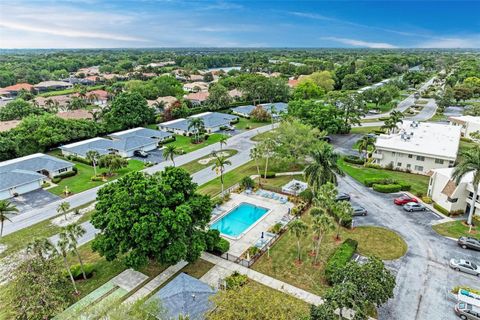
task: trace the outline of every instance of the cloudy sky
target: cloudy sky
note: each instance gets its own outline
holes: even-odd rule
[[[0,48],[103,48],[126,47],[358,47],[381,48],[414,47],[431,48],[480,48],[480,1],[396,1],[392,0],[362,1],[289,1],[285,0],[269,1],[241,1],[125,0],[47,0],[21,1],[0,1]]]

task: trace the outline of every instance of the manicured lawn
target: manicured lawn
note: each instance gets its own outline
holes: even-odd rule
[[[415,194],[419,193],[426,194],[428,188],[429,178],[430,177],[426,176],[408,173],[403,172],[393,171],[382,169],[368,168],[361,166],[351,164],[347,163],[342,160],[339,160],[338,164],[343,171],[347,174],[361,183],[364,183],[365,179],[372,178],[387,178],[396,180],[400,180],[409,183],[412,187],[411,192]]]
[[[442,113],[437,112],[434,116],[432,116],[429,120],[434,122],[441,121],[446,121],[447,119],[447,117]]]
[[[275,132],[274,129],[273,131],[269,131],[261,133],[256,135],[251,138],[252,141],[257,141],[257,142],[262,140],[267,136],[272,133]]]
[[[289,182],[294,179],[301,181],[305,181],[303,175],[295,175],[293,176],[278,176],[274,178],[264,179],[262,179],[262,186],[277,188],[280,188]],[[255,182],[258,182],[258,179],[255,179]]]
[[[360,126],[358,127],[353,127],[350,132],[350,133],[365,134],[372,133],[377,130],[379,130],[382,128],[378,126],[376,127],[368,127]]]
[[[61,228],[55,225],[51,224],[50,219],[38,223],[10,234],[3,236],[0,240],[0,244],[7,245],[7,249],[0,254],[0,258],[4,257],[25,248],[27,244],[38,238],[50,237],[60,232]],[[82,223],[90,219],[91,215],[93,211],[86,213],[79,219],[78,223]],[[77,208],[87,207],[91,204],[89,203]]]
[[[181,272],[185,273],[195,278],[199,279],[205,274],[212,268],[214,267],[214,264],[202,259],[198,259],[198,260],[192,263],[190,263],[186,266],[179,272]]]
[[[214,159],[213,159],[206,164],[202,164],[198,162],[203,159],[212,158],[211,154],[206,156],[201,158],[190,162],[183,165],[180,167],[186,170],[191,174],[192,174],[212,165],[214,163]],[[227,152],[229,154],[227,158],[232,156],[238,153],[238,151],[234,149],[225,149],[221,151],[223,152]]]
[[[55,91],[51,91],[40,94],[37,96],[44,97],[48,97],[61,95],[70,94],[77,92],[77,89],[73,88],[71,89],[59,90]],[[104,85],[97,85],[95,86],[91,86],[87,87],[87,90],[90,91],[104,88]]]
[[[252,119],[250,119],[239,117],[239,122],[234,125],[237,129],[244,130],[254,129],[260,127],[270,124],[270,122],[264,122],[256,121]]]
[[[462,236],[467,236],[476,238],[480,239],[480,221],[474,221],[475,225],[472,229],[472,233],[469,233],[469,227],[461,221],[451,221],[453,222],[448,222],[435,225],[431,228],[441,235],[448,237],[454,238],[458,238]]]
[[[91,177],[94,176],[94,171],[93,166],[78,162],[74,161],[69,161],[74,163],[78,170],[78,172],[75,176],[66,178],[59,182],[57,186],[47,190],[52,193],[60,196],[64,196],[63,193],[65,186],[68,186],[68,189],[74,194],[99,186],[106,182],[100,181],[91,181]],[[129,161],[128,166],[119,170],[112,176],[107,178],[108,181],[120,178],[130,172],[138,171],[144,168],[144,162],[137,160],[133,159]],[[97,168],[97,175],[107,171],[108,170]]]
[[[339,242],[335,240],[336,229],[325,236],[320,248],[319,261],[318,267],[313,265],[313,257],[308,254],[312,249],[312,240],[313,238],[311,228],[308,236],[301,239],[302,255],[302,264],[299,265],[295,263],[297,255],[297,241],[293,234],[289,231],[284,234],[270,250],[269,257],[266,253],[254,264],[253,269],[279,279],[288,283],[316,294],[322,295],[328,287],[324,274],[325,264],[338,245],[345,239],[350,238],[357,240],[359,242],[358,253],[368,255],[374,255],[382,259],[395,259],[400,257],[406,252],[407,246],[403,240],[394,232],[387,229],[376,227],[358,227],[353,230],[342,228],[340,233],[341,241]],[[312,218],[308,212],[302,216],[302,220],[310,226]]]
[[[192,137],[188,137],[180,135],[176,135],[176,141],[171,142],[165,145],[171,144],[182,150],[186,153],[191,152],[196,150],[207,146],[218,142],[223,135],[218,133],[214,133],[210,135],[208,139],[200,143],[196,144],[192,143],[191,141]]]

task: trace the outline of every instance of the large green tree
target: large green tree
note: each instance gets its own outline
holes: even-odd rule
[[[146,125],[153,122],[155,117],[154,110],[148,106],[147,101],[137,92],[129,93],[131,92],[124,92],[117,95],[109,107],[105,111],[103,115],[103,119],[109,131],[121,130]]]
[[[228,107],[231,101],[231,99],[228,93],[228,90],[222,85],[217,83],[212,85],[209,90],[209,96],[206,102],[209,105],[214,109],[218,109]]]
[[[180,168],[168,167],[163,172],[152,175],[148,175],[140,172],[132,173],[100,189],[97,198],[96,209],[92,217],[91,223],[101,231],[93,241],[92,248],[103,256],[109,261],[121,257],[125,258],[127,265],[137,267],[144,265],[151,259],[161,263],[170,264],[175,263],[181,260],[195,261],[206,247],[205,240],[205,231],[210,218],[212,206],[209,198],[195,193],[197,186],[192,180],[188,172]]]
[[[315,192],[321,186],[328,182],[336,184],[337,183],[337,179],[336,175],[344,175],[343,171],[340,168],[337,163],[339,157],[337,153],[335,153],[333,149],[330,145],[326,143],[322,143],[319,147],[311,152],[311,156],[313,161],[306,167],[304,173],[306,180],[311,187]]]
[[[41,114],[45,112],[44,110],[40,108],[35,106],[29,102],[22,99],[16,99],[6,104],[4,107],[0,108],[0,120],[3,121],[16,120],[20,120],[28,116],[33,115],[37,115]]]

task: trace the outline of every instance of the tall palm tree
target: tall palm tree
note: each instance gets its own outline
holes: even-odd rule
[[[390,117],[395,124],[398,123],[403,123],[404,114],[402,112],[395,110],[394,110],[390,113]]]
[[[192,117],[194,118],[190,118],[188,128],[188,130],[193,129],[195,140],[196,143],[200,142],[199,141],[199,136],[201,132],[204,128],[204,121],[202,118],[198,117]]]
[[[316,193],[313,201],[316,207],[311,210],[311,214],[315,213],[314,209],[319,209],[322,214],[322,212],[332,217],[334,214],[336,199],[338,192],[334,184],[328,181],[327,183],[319,187]]]
[[[334,230],[335,227],[334,222],[332,217],[325,214],[319,215],[313,217],[312,223],[312,227],[314,236],[314,251],[315,255],[314,260],[314,265],[317,264],[320,247],[322,240],[326,233],[330,230]]]
[[[336,239],[339,239],[340,228],[343,221],[344,221],[349,217],[353,216],[353,209],[349,201],[339,201],[335,203],[334,211],[338,221],[337,231],[336,235]]]
[[[66,221],[67,217],[66,215],[68,211],[70,208],[70,203],[69,203],[65,201],[61,203],[60,204],[57,208],[57,213],[65,214],[64,215]]]
[[[297,250],[298,256],[297,254],[298,262],[302,261],[301,260],[301,242],[300,244],[301,239],[307,235],[308,227],[308,225],[303,221],[299,219],[297,219],[290,224],[290,228],[291,232],[292,232],[297,240]]]
[[[254,160],[256,166],[258,178],[259,181],[258,182],[259,186],[261,186],[261,176],[259,162],[261,155],[260,151],[255,145],[250,151],[250,158]]]
[[[384,125],[380,127],[383,129],[386,129],[387,131],[387,133],[393,133],[398,128],[397,124],[394,119],[390,118],[389,118],[384,121]]]
[[[219,156],[217,154],[215,161],[214,166],[213,164],[212,170],[216,171],[218,175],[219,174],[220,174],[221,186],[221,192],[222,198],[224,195],[224,179],[223,175],[225,170],[225,166],[227,165],[231,165],[231,161],[226,158],[227,157]]]
[[[305,169],[304,174],[307,182],[315,193],[320,186],[328,182],[334,183],[336,186],[337,182],[336,174],[343,176],[344,174],[343,172],[337,164],[338,158],[339,158],[338,154],[334,152],[333,148],[327,143],[323,143],[315,150],[310,154],[313,160]]]
[[[17,207],[6,200],[0,200],[0,237],[2,237],[3,233],[4,222],[7,221],[11,221],[7,215],[10,214],[14,214],[19,212],[18,208]]]
[[[170,159],[173,163],[174,168],[175,166],[174,156],[178,154],[178,150],[177,147],[171,144],[168,144],[163,150],[163,157],[166,159]]]
[[[36,239],[32,242],[31,242],[27,245],[26,250],[28,254],[33,254],[37,256],[43,261],[47,258],[55,255],[58,253],[54,246],[50,241],[48,238],[43,238],[39,239]]]
[[[98,160],[100,157],[100,155],[98,151],[93,150],[89,150],[86,154],[86,159],[92,163],[94,170],[94,175],[97,176],[97,170],[96,168]]]
[[[273,155],[274,150],[275,146],[275,142],[271,137],[270,139],[269,137],[262,141],[258,144],[258,148],[261,153],[262,156],[265,160],[265,162],[264,179],[266,179],[267,174],[268,170],[269,160]]]
[[[78,294],[78,291],[71,271],[70,266],[67,260],[67,258],[69,251],[69,240],[68,236],[65,232],[61,232],[59,235],[59,239],[57,243],[57,247],[60,254],[62,256],[64,265],[67,270],[74,289],[75,293]]]
[[[78,239],[83,236],[86,232],[86,230],[80,225],[74,223],[74,224],[69,225],[65,228],[65,232],[68,238],[69,242],[69,248],[75,253],[78,258],[84,279],[87,279],[86,274],[84,270],[84,267],[83,262],[77,248],[78,244]]]
[[[222,147],[222,146],[227,144],[228,136],[224,135],[222,135],[219,140],[220,146],[220,150],[224,149]]]
[[[365,135],[359,141],[358,146],[358,150],[361,157],[363,157],[364,151],[368,156],[369,151],[369,147],[370,147],[374,148],[376,139],[375,138],[371,136]],[[366,160],[369,157],[365,157]]]
[[[100,157],[98,163],[99,167],[103,167],[108,169],[108,174],[113,176],[113,172],[120,169],[128,166],[128,160],[116,154],[108,154]]]
[[[474,213],[477,196],[479,191],[480,177],[480,146],[476,144],[476,146],[463,152],[462,152],[460,161],[454,169],[452,177],[458,185],[463,177],[467,174],[471,172],[473,173],[473,180],[472,182],[474,191],[472,203],[470,205],[468,217],[467,224],[471,226]]]

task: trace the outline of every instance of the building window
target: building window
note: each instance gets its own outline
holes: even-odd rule
[[[455,203],[458,201],[458,198],[453,198],[453,199],[448,197],[447,200],[448,202]]]
[[[58,171],[60,173],[68,171],[68,168],[63,168]]]
[[[392,155],[395,156],[396,154],[396,152],[392,152]]]
[[[416,156],[416,160],[421,161],[425,161],[425,157],[423,156]]]
[[[435,163],[438,164],[443,164],[444,162],[444,160],[440,159],[435,159]]]
[[[413,158],[413,156],[414,155],[410,154],[409,153],[408,158]]]
[[[423,172],[423,166],[421,166],[415,165],[415,169],[416,171],[420,171]]]
[[[407,164],[406,167],[408,169],[412,168],[411,167],[411,164]]]
[[[397,167],[401,167],[402,165],[401,161],[400,163],[399,161],[397,164]]]

